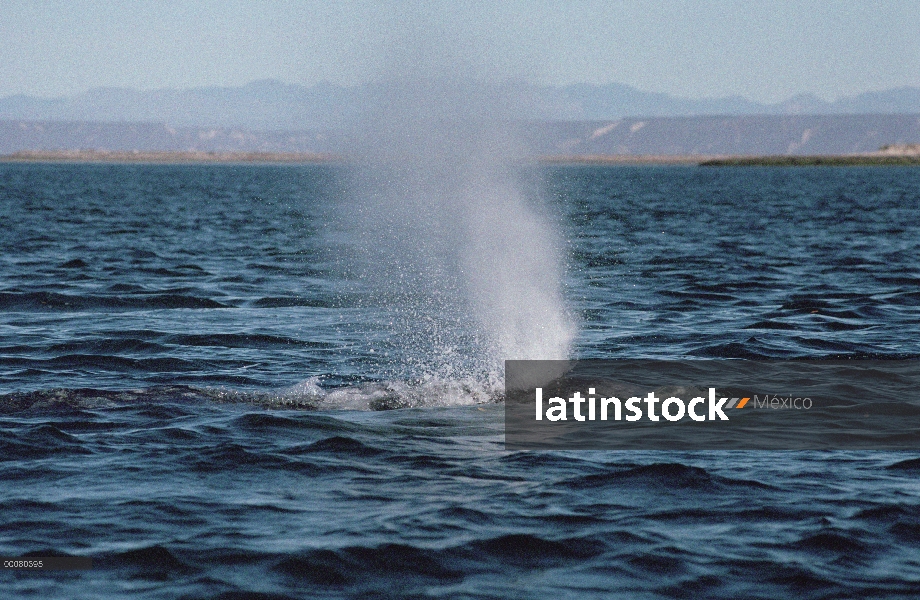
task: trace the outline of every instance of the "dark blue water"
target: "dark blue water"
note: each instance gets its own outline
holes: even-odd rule
[[[2,165],[0,180],[0,554],[69,554],[93,557],[93,571],[0,573],[6,597],[62,598],[545,597],[574,598],[912,598],[920,595],[920,452],[508,452],[503,449],[502,405],[491,381],[435,378],[418,366],[433,348],[406,345],[393,337],[393,323],[407,319],[398,302],[354,276],[345,261],[354,231],[342,226],[349,176],[347,167],[252,166]],[[551,168],[541,172],[550,213],[569,246],[565,297],[580,324],[573,354],[580,358],[919,358],[920,342],[920,168]]]

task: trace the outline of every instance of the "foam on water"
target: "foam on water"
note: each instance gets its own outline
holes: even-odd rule
[[[498,402],[504,398],[503,382],[495,373],[490,376],[446,379],[430,375],[414,380],[389,380],[363,383],[347,386],[323,386],[321,378],[315,376],[288,387],[271,390],[249,391],[225,388],[172,385],[123,390],[112,390],[85,388],[57,388],[0,395],[0,414],[10,414],[27,410],[50,411],[117,409],[128,407],[159,406],[165,404],[248,404],[268,409],[296,409],[312,411],[367,410],[378,411],[402,408],[462,406]]]
[[[282,390],[273,396],[269,405],[275,404],[281,406],[286,404],[307,405],[318,410],[381,410],[430,406],[457,406],[495,402],[503,397],[502,382],[496,378],[476,378],[442,379],[431,375],[415,381],[397,381],[369,382],[358,385],[324,389],[318,377],[314,377]]]

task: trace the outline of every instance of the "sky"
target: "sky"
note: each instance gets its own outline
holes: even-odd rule
[[[333,1],[232,1],[4,0],[0,5],[0,97],[19,94],[47,97],[75,95],[95,87],[122,87],[142,89],[238,86],[266,77],[309,86],[323,81],[350,86],[381,78],[393,60],[418,45],[432,68],[447,72],[471,66],[494,77],[549,85],[623,83],[647,91],[697,98],[738,95],[760,102],[777,102],[802,93],[813,93],[826,100],[866,92],[920,84],[920,0],[672,1],[480,1],[416,2],[375,0]]]

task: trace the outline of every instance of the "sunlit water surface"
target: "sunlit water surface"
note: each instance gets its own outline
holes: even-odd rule
[[[479,347],[473,333],[443,329],[426,338],[424,320],[437,320],[437,298],[408,304],[395,276],[391,294],[357,276],[349,257],[355,228],[342,227],[342,208],[349,193],[349,169],[335,166],[250,166],[0,165],[0,555],[73,553],[94,558],[93,571],[1,573],[6,595],[40,598],[267,598],[334,597],[911,598],[920,593],[920,454],[852,452],[505,452],[503,440],[500,373],[449,369]],[[669,358],[920,358],[920,168],[586,168],[566,167],[541,170],[546,214],[568,257],[562,291],[577,332],[572,355],[581,358]]]

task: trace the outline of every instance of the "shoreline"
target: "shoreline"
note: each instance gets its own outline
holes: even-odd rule
[[[625,155],[549,155],[534,157],[534,161],[539,164],[559,166],[569,165],[650,166],[702,166],[709,167],[744,166],[920,166],[920,152],[896,153],[881,151],[875,153],[842,155]],[[345,162],[347,157],[328,153],[169,151],[29,150],[0,156],[0,163],[151,164],[319,164]]]
[[[807,166],[920,166],[920,154],[862,154],[860,155],[784,155],[758,156],[736,156],[715,158],[700,162],[699,166],[708,167],[741,166],[777,166],[784,167]]]
[[[266,163],[305,164],[334,162],[342,160],[339,156],[323,153],[250,152],[161,151],[111,151],[89,150],[65,150],[63,151],[22,151],[0,156],[0,163],[93,163],[138,164],[152,163],[163,164],[257,164]]]

